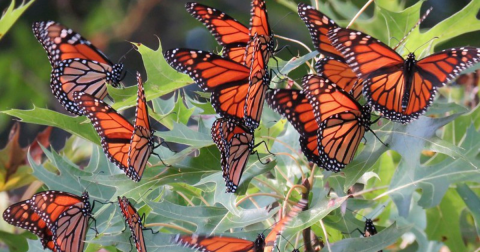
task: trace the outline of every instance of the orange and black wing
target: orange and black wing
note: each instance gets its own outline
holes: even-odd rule
[[[347,61],[359,78],[365,79],[364,95],[375,110],[381,112],[383,116],[391,120],[406,123],[417,118],[427,110],[433,100],[436,93],[436,89],[452,80],[464,70],[480,60],[480,53],[478,48],[469,47],[448,49],[417,61],[411,52],[405,60],[393,50],[378,40],[360,32],[352,30],[338,28],[330,32],[329,36],[334,40],[334,45],[347,56]]]
[[[270,79],[265,62],[263,57],[260,38],[258,36],[254,36],[254,47],[252,61],[250,67],[249,85],[248,92],[246,97],[245,116],[245,126],[251,129],[255,129],[259,126],[264,104],[266,90],[269,88]]]
[[[239,63],[244,64],[245,49],[249,40],[249,29],[230,16],[217,9],[197,3],[191,2],[186,4],[186,9],[191,15],[204,24],[215,38],[219,44],[223,46],[223,55]]]
[[[236,192],[244,170],[248,162],[248,159],[254,147],[254,139],[253,132],[234,122],[223,118],[219,118],[215,122],[212,128],[212,138],[221,152],[221,163],[224,177],[226,184],[226,191],[232,193]]]
[[[138,252],[147,252],[146,248],[143,235],[143,228],[142,219],[139,215],[136,210],[125,196],[121,198],[118,196],[118,202],[124,218],[131,231],[132,237]]]
[[[335,48],[332,44],[328,36],[329,30],[337,28],[338,26],[334,21],[324,14],[320,12],[313,7],[304,3],[298,3],[298,14],[304,22],[308,29],[312,39],[315,48],[321,53],[327,57],[333,58],[333,59],[341,62],[345,62],[344,58],[342,53]]]
[[[138,88],[136,113],[134,127],[134,131],[131,137],[130,145],[128,153],[128,170],[126,171],[126,175],[136,181],[140,181],[149,158],[154,149],[154,139],[153,130],[151,130],[149,121],[147,104],[142,81],[140,73],[137,72],[137,84]]]
[[[278,236],[280,236],[283,232],[285,228],[290,222],[290,221],[294,218],[307,206],[308,202],[307,200],[301,199],[284,218],[280,219],[280,220],[266,237],[265,240],[265,245],[264,252],[272,252],[277,247],[276,243]]]
[[[249,39],[247,47],[245,51],[245,63],[249,68],[252,61],[251,60],[256,42],[255,41],[254,37],[258,37],[259,41],[260,49],[262,53],[264,60],[265,64],[268,64],[269,59],[273,56],[275,47],[272,33],[269,25],[266,4],[264,0],[253,0],[252,3],[250,24],[249,33]]]
[[[319,127],[316,121],[313,109],[303,91],[288,89],[275,89],[267,92],[266,100],[270,107],[287,119],[300,134],[300,145],[303,152],[309,161],[313,162],[321,166],[321,160],[318,151],[318,141],[317,132]]]
[[[231,237],[213,236],[210,237],[198,235],[177,235],[175,238],[175,242],[184,246],[195,249],[198,251],[211,252],[263,252],[264,241],[261,239],[254,242],[247,240],[236,238]]]
[[[178,71],[188,74],[204,91],[212,92],[211,97],[211,102],[216,111],[222,116],[243,124],[244,122],[246,99],[249,88],[249,84],[250,68],[226,58],[207,52],[188,49],[173,49],[165,52],[165,58],[170,65]]]
[[[103,101],[95,98],[88,94],[80,92],[81,93],[75,93],[74,99],[78,107],[80,107],[85,115],[89,118],[100,137],[103,149],[106,155],[110,160],[126,173],[128,171],[129,163],[128,163],[132,134],[134,134],[134,126]]]
[[[335,83],[347,92],[352,92],[356,100],[360,98],[363,85],[361,80],[358,79],[356,75],[345,61],[343,54],[333,46],[328,36],[329,31],[338,27],[338,26],[334,21],[324,14],[320,12],[313,7],[303,3],[299,3],[298,8],[298,13],[308,28],[314,45],[317,51],[326,56],[318,61],[315,67],[319,75],[324,77]]]
[[[321,59],[316,63],[315,68],[319,75],[328,79],[333,83],[335,83],[347,92],[350,92],[354,98],[358,101],[362,94],[363,83],[361,79],[358,79],[356,75],[346,63],[337,60],[329,57],[326,57]]]
[[[349,94],[326,79],[316,75],[306,75],[303,80],[303,88],[309,101],[313,108],[316,120],[319,126],[318,133],[318,142],[319,154],[323,168],[331,171],[338,172],[351,162],[362,139],[366,130],[370,125],[370,108],[367,106],[363,107]]]
[[[93,95],[97,98],[102,99],[106,96],[107,91],[104,83],[108,83],[115,87],[119,86],[122,76],[123,68],[123,64],[114,64],[100,51],[87,40],[79,34],[68,28],[58,23],[51,21],[45,22],[35,22],[32,27],[35,36],[42,45],[46,51],[52,68],[51,79],[51,86],[52,92],[64,107],[70,112],[74,114],[81,115],[73,100],[73,92],[80,91]]]
[[[54,251],[53,236],[51,230],[47,227],[46,223],[33,209],[26,201],[22,201],[14,204],[10,206],[5,210],[3,214],[3,218],[6,222],[10,224],[29,231],[33,233],[39,237],[42,244],[44,248],[48,248]]]
[[[89,196],[86,191],[80,196],[64,192],[56,191],[46,191],[35,194],[31,199],[26,201],[30,206],[43,220],[52,233],[52,238],[54,247],[54,251],[83,251],[85,235],[88,229],[88,221],[91,216],[92,208],[89,201]]]

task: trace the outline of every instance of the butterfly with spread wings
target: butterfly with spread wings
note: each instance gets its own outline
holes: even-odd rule
[[[380,41],[362,32],[338,27],[327,32],[333,46],[343,54],[347,63],[356,74],[358,78],[365,79],[363,93],[370,105],[388,119],[405,124],[415,120],[428,109],[434,99],[437,89],[451,81],[464,70],[470,67],[475,63],[480,61],[480,49],[471,47],[451,48],[428,56],[420,60],[416,59],[414,53],[409,53],[406,59]]]
[[[356,75],[345,61],[343,54],[334,47],[327,35],[329,31],[338,27],[338,25],[331,19],[311,6],[303,3],[298,3],[298,14],[304,22],[309,30],[315,49],[325,56],[316,63],[315,67],[319,75],[326,78],[348,92],[352,92],[354,98],[358,100],[361,96],[363,85],[362,80],[358,79]]]
[[[134,126],[106,103],[86,93],[80,92],[75,92],[74,99],[76,104],[91,121],[101,138],[102,146],[107,158],[125,172],[127,176],[136,182],[140,181],[149,158],[155,148],[154,141],[154,130],[152,130],[149,122],[148,111],[141,76],[137,72],[137,82],[138,88],[136,113]]]
[[[81,115],[81,111],[75,104],[73,97],[74,92],[85,92],[99,99],[103,99],[107,94],[107,89],[105,83],[111,84],[112,86],[117,87],[123,77],[123,64],[114,64],[99,50],[87,40],[73,30],[53,21],[34,22],[32,28],[35,36],[47,53],[52,69],[50,84],[52,92],[66,110],[77,115]]]
[[[266,237],[262,234],[259,234],[256,240],[252,241],[238,238],[218,236],[211,236],[211,237],[199,235],[177,235],[173,241],[184,246],[196,249],[199,251],[208,252],[272,252],[275,247],[276,249],[276,241],[278,236],[282,234],[285,228],[291,221],[294,218],[304,209],[308,202],[302,199],[297,203],[287,215],[278,222]]]

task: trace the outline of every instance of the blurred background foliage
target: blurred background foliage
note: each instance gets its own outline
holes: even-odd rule
[[[0,42],[0,111],[14,108],[23,109],[30,109],[34,106],[66,112],[51,94],[49,82],[50,65],[43,49],[33,36],[31,25],[34,21],[55,20],[79,32],[105,53],[114,62],[124,62],[128,73],[124,82],[128,85],[134,84],[134,71],[140,71],[145,74],[140,55],[130,50],[132,46],[128,41],[140,42],[151,48],[156,48],[158,43],[157,35],[161,39],[163,48],[186,47],[214,51],[220,48],[213,38],[203,26],[186,12],[184,8],[185,0],[170,1],[164,0],[141,0],[137,1],[121,0],[85,1],[62,0],[37,0],[25,12]],[[296,13],[296,3],[301,1],[278,0],[276,5],[267,1],[271,26],[274,33],[303,42],[312,49],[311,39],[305,26]],[[429,6],[433,6],[433,13],[422,23],[421,29],[431,27],[464,7],[470,1],[466,0],[437,0],[425,2],[422,7],[422,14]],[[319,2],[327,8],[322,10],[342,25],[346,25],[352,16],[368,1],[328,0]],[[244,24],[248,24],[250,6],[249,1],[221,0],[200,1],[224,11]],[[480,46],[479,31],[457,37],[438,46],[435,50],[463,45]],[[23,146],[31,142],[44,127],[32,124],[22,125],[20,142]],[[9,130],[13,124],[11,117],[0,113],[0,149],[5,145]],[[279,47],[288,44],[290,50],[281,50],[279,57],[285,59],[291,58],[293,54],[305,54],[306,50],[296,44],[278,40]],[[400,11],[418,1],[412,0],[406,1],[384,1],[390,11]],[[67,136],[63,130],[54,129],[52,143],[54,147],[61,148]],[[373,16],[374,3],[360,16],[359,25],[369,20]],[[0,9],[5,9],[10,5],[10,0],[1,0]],[[384,29],[378,29],[372,35],[385,33]],[[361,30],[367,25],[357,26],[352,26]],[[196,85],[190,85],[189,89],[197,90]],[[416,48],[407,48],[412,51]]]

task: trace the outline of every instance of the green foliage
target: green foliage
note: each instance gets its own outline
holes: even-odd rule
[[[448,95],[439,96],[427,115],[407,125],[396,124],[381,118],[372,128],[375,134],[367,132],[355,158],[341,173],[335,174],[310,165],[300,150],[299,135],[289,123],[265,105],[260,127],[254,132],[257,155],[250,156],[237,194],[226,194],[220,163],[220,154],[210,135],[210,129],[215,117],[210,103],[199,101],[198,97],[208,98],[210,94],[198,93],[191,95],[182,89],[194,82],[186,75],[178,73],[165,62],[160,42],[156,51],[138,42],[132,43],[141,57],[147,73],[145,87],[147,100],[151,101],[150,117],[168,129],[154,134],[182,151],[174,152],[163,146],[154,149],[168,166],[153,154],[140,183],[135,183],[105,157],[96,132],[86,117],[68,116],[45,108],[21,109],[4,109],[1,114],[15,117],[25,123],[53,126],[72,134],[62,151],[42,148],[47,160],[37,164],[29,154],[30,167],[18,171],[19,178],[31,178],[31,173],[45,185],[42,189],[61,190],[80,195],[85,189],[90,193],[91,201],[96,200],[94,214],[99,235],[89,229],[86,238],[86,251],[97,251],[100,247],[110,251],[130,251],[129,230],[121,232],[126,227],[117,203],[100,204],[99,202],[116,202],[118,196],[127,196],[140,214],[146,215],[145,226],[159,232],[144,231],[148,251],[192,251],[172,243],[172,237],[179,233],[217,234],[254,240],[258,233],[268,234],[269,230],[278,219],[279,209],[286,210],[306,193],[310,203],[307,210],[302,212],[287,227],[278,244],[280,251],[291,251],[293,240],[307,228],[330,245],[321,251],[377,251],[391,245],[397,250],[404,234],[414,235],[416,241],[404,251],[436,251],[447,245],[451,251],[465,251],[478,244],[480,213],[479,207],[480,157],[480,105],[470,111],[462,106],[453,103],[453,98]],[[401,1],[377,1],[371,19],[363,14],[353,27],[369,33],[392,46],[407,33],[419,18],[422,1],[405,9]],[[400,51],[419,50],[424,53],[431,53],[436,45],[459,35],[478,30],[480,26],[475,16],[480,6],[478,1],[472,1],[462,10],[422,34],[418,27],[410,34]],[[304,63],[311,61],[318,53],[314,51],[294,58],[273,60],[268,65],[280,74],[274,76],[271,86],[283,87],[285,76],[297,71],[306,74]],[[11,228],[8,233],[0,231],[0,239],[13,251],[37,251],[42,249],[39,241],[28,239],[33,236],[27,232],[13,236]],[[334,1],[330,3],[319,3],[323,12],[337,18],[340,24],[346,25],[347,21],[340,18],[354,16],[360,8],[349,1]],[[120,89],[108,88],[115,109],[120,111],[136,105],[136,86]],[[368,238],[358,237],[357,229],[363,230],[365,217],[374,219],[380,233]],[[294,1],[278,1],[293,10],[297,10]],[[86,26],[98,25],[101,19],[96,16]],[[304,181],[310,182],[308,188],[301,186]],[[474,230],[466,234],[464,226]],[[301,238],[296,247],[304,246]],[[170,98],[163,97],[174,92]]]
[[[15,0],[12,0],[11,3],[8,8],[4,11],[2,16],[0,19],[0,39],[4,38],[3,37],[11,27],[22,14],[31,4],[35,2],[35,0],[31,0],[26,3],[23,0],[22,3],[16,9],[15,6]]]

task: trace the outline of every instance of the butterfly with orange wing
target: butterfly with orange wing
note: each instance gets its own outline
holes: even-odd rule
[[[252,0],[251,7],[251,15],[249,33],[250,40],[248,42],[245,52],[245,64],[249,67],[251,66],[252,58],[256,57],[254,51],[261,51],[263,59],[264,65],[268,64],[269,59],[272,57],[275,51],[275,46],[272,32],[269,25],[266,4],[264,0]],[[255,38],[259,39],[257,42]]]
[[[343,54],[347,63],[356,74],[358,78],[365,79],[363,93],[370,105],[388,119],[405,124],[415,120],[428,109],[434,98],[438,88],[450,82],[464,70],[480,60],[480,49],[471,47],[451,48],[428,56],[420,60],[416,59],[414,53],[409,53],[406,59],[380,41],[362,32],[338,27],[327,32],[333,46]]]
[[[263,103],[270,80],[262,54],[260,39],[256,37],[253,39],[256,41],[253,53],[251,68],[231,60],[212,53],[189,49],[175,49],[167,50],[164,54],[166,61],[174,68],[178,71],[188,74],[203,90],[211,92],[211,104],[220,116],[230,119],[251,129],[258,128],[263,108]]]
[[[31,199],[14,204],[5,210],[3,216],[6,221],[11,224],[29,230],[39,236],[44,247],[57,252],[83,251],[85,238],[88,227],[88,222],[92,215],[92,206],[89,201],[89,196],[86,191],[80,196],[65,192],[57,191],[45,191],[33,195]]]
[[[254,148],[254,136],[252,131],[243,127],[241,125],[224,118],[219,118],[214,123],[211,130],[212,138],[221,153],[221,165],[226,185],[226,192],[231,193],[235,193],[239,184],[244,170],[248,162],[248,159]]]
[[[29,204],[24,201],[13,204],[5,210],[3,214],[3,218],[6,222],[10,224],[29,231],[33,233],[38,236],[41,242],[44,249],[47,248],[55,252],[55,246],[53,242],[53,234],[51,230],[47,227],[46,223],[33,209]]]
[[[370,120],[370,107],[360,105],[350,94],[327,79],[317,75],[305,75],[302,82],[303,89],[310,104],[313,108],[314,113],[314,117],[318,125],[317,138],[318,147],[317,145],[318,154],[321,164],[320,166],[329,171],[338,172],[351,162],[362,139],[366,130],[370,130],[371,121]]]
[[[300,138],[299,140],[302,151],[309,161],[316,163],[317,165],[321,165],[322,163],[319,153],[317,132],[319,128],[314,113],[312,105],[310,104],[303,91],[290,89],[272,89],[267,92],[266,100],[268,105],[277,112],[286,118],[300,134]]]
[[[205,252],[272,252],[276,247],[276,240],[282,233],[291,220],[294,218],[304,209],[308,202],[302,199],[297,203],[287,215],[278,222],[265,238],[263,234],[259,234],[256,240],[252,241],[238,238],[218,236],[213,236],[209,237],[200,235],[177,235],[174,240],[177,243],[190,248]]]
[[[143,235],[143,230],[144,228],[142,222],[145,216],[140,216],[127,198],[124,195],[122,198],[118,196],[118,201],[121,211],[126,223],[129,227],[131,232],[131,236],[138,252],[145,252],[147,251]]]
[[[99,99],[103,99],[107,94],[106,82],[117,88],[122,78],[123,64],[114,64],[99,50],[79,34],[68,28],[60,24],[53,21],[34,22],[32,28],[35,36],[47,53],[52,69],[50,84],[52,92],[66,110],[77,115],[81,115],[81,111],[76,105],[73,98],[74,92],[85,92]]]
[[[298,14],[304,22],[309,30],[315,49],[325,56],[316,63],[315,67],[319,75],[328,79],[332,82],[343,88],[346,92],[351,92],[357,101],[361,96],[363,84],[361,80],[357,78],[356,74],[352,70],[345,60],[343,54],[334,47],[327,35],[329,30],[337,28],[338,26],[334,21],[324,14],[320,12],[313,7],[303,3],[298,3]]]
[[[149,158],[156,146],[154,144],[154,130],[152,130],[149,122],[148,111],[141,76],[137,72],[137,83],[138,87],[137,102],[135,121],[133,125],[106,103],[86,93],[80,92],[75,92],[74,99],[77,105],[89,119],[90,119],[101,139],[103,149],[107,157],[115,164],[126,173],[127,176],[136,182],[140,181]]]

